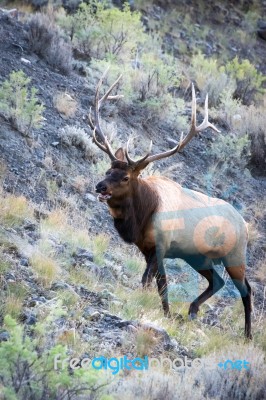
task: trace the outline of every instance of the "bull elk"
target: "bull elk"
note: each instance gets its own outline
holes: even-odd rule
[[[194,87],[192,84],[192,113],[190,130],[186,136],[181,135],[179,143],[173,149],[154,155],[150,155],[152,143],[147,154],[138,160],[133,160],[129,154],[129,141],[125,149],[121,147],[114,153],[108,140],[101,129],[99,114],[101,106],[106,100],[122,97],[117,95],[112,97],[110,93],[120,80],[121,76],[113,83],[103,96],[99,100],[99,92],[106,72],[100,80],[96,88],[94,118],[90,112],[89,120],[90,126],[93,131],[93,142],[111,158],[111,168],[107,170],[105,178],[95,186],[99,201],[107,203],[110,213],[114,220],[114,225],[122,239],[128,243],[135,244],[143,254],[147,264],[142,279],[143,288],[149,287],[155,276],[165,316],[170,316],[166,275],[163,263],[163,258],[180,258],[184,260],[208,281],[208,288],[190,304],[188,316],[192,319],[196,318],[200,305],[224,286],[224,281],[214,269],[214,264],[222,262],[227,271],[241,295],[245,313],[245,336],[251,339],[251,288],[245,275],[246,259],[246,251],[248,236],[245,222],[242,217],[231,205],[226,202],[180,186],[177,182],[161,176],[140,177],[140,172],[152,162],[171,156],[181,151],[197,133],[208,128],[220,132],[215,126],[208,121],[208,95],[205,101],[205,114],[203,122],[197,127],[196,122],[196,100]]]

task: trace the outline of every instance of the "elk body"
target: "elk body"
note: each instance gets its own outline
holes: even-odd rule
[[[109,95],[121,77],[110,87],[100,100],[99,91],[105,74],[101,79],[96,89],[95,102],[94,121],[90,118],[90,125],[93,130],[93,140],[100,149],[107,153],[111,160],[111,168],[107,171],[104,179],[96,185],[96,190],[100,201],[107,203],[110,213],[114,220],[114,225],[122,239],[128,243],[135,244],[143,254],[147,264],[142,279],[143,286],[148,287],[155,276],[165,315],[170,315],[169,309],[167,283],[166,275],[163,263],[163,258],[180,258],[184,260],[201,275],[206,278],[209,284],[206,290],[201,294],[190,304],[189,313],[190,318],[195,318],[199,310],[199,306],[224,286],[224,282],[214,268],[214,264],[222,262],[240,293],[242,298],[245,314],[245,336],[251,339],[251,289],[245,275],[246,261],[246,251],[248,236],[245,222],[240,214],[227,202],[182,187],[177,183],[165,177],[152,176],[145,178],[140,178],[140,173],[149,163],[172,155],[181,151],[196,134],[204,129],[209,128],[219,132],[217,128],[208,121],[208,97],[205,102],[205,116],[202,124],[196,127],[196,101],[194,88],[192,84],[192,116],[190,132],[185,137],[181,136],[180,142],[172,149],[156,155],[150,155],[151,145],[147,155],[136,161],[131,159],[128,152],[128,142],[126,149],[120,148],[114,153],[106,137],[101,130],[99,116],[99,110],[105,100],[120,97]]]

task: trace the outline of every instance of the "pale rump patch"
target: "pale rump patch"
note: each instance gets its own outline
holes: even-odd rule
[[[232,223],[227,219],[221,216],[204,217],[196,226],[194,230],[193,239],[195,245],[199,252],[204,255],[211,258],[218,258],[226,256],[235,246],[237,241],[236,231]]]

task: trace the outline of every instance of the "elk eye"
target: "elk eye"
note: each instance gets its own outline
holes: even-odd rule
[[[125,182],[129,180],[129,177],[127,176],[123,178],[123,179],[121,180]]]

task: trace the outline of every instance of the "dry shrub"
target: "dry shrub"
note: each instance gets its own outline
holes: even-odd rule
[[[67,118],[71,118],[75,115],[77,108],[77,101],[71,97],[68,93],[62,92],[55,94],[53,101],[56,108],[58,112]]]
[[[147,371],[141,371],[138,373],[133,373],[113,383],[109,388],[109,392],[117,400],[127,399],[128,400],[139,399],[152,400],[156,399],[173,400],[177,400],[181,399],[186,400],[210,399],[229,400],[260,400],[266,398],[266,366],[263,352],[257,347],[231,344],[231,347],[225,348],[219,353],[213,354],[202,361],[211,366],[211,368],[207,368],[203,366],[200,368],[194,368],[188,367],[175,373],[164,374],[163,371],[151,368]],[[218,366],[218,363],[227,361],[228,360],[236,361],[240,360],[249,362],[249,369],[225,369]]]
[[[83,150],[85,158],[93,161],[96,162],[98,157],[96,156],[100,153],[99,152],[98,148],[94,145],[91,138],[89,138],[84,129],[74,126],[72,126],[68,125],[63,128],[62,128],[60,132],[62,143],[68,146],[74,146],[82,150]]]
[[[205,387],[205,391],[204,392],[205,398],[219,398],[219,400],[237,399],[242,400],[260,400],[266,398],[266,370],[265,357],[262,351],[252,345],[248,346],[240,346],[232,345],[230,349],[226,349],[221,353],[216,355],[216,359],[224,362],[229,359],[233,361],[240,360],[245,360],[250,363],[249,365],[250,369],[235,370],[226,370],[218,367],[209,371],[205,369],[202,369],[198,377],[199,381],[203,383]]]
[[[257,261],[257,267],[256,265],[255,275],[258,280],[262,283],[265,283],[266,285],[266,257],[263,259],[261,259]]]
[[[155,371],[151,369],[148,371],[142,371],[138,374],[133,374],[118,381],[119,382],[112,385],[109,390],[111,395],[117,400],[127,399],[128,400],[142,399],[149,400],[161,399],[168,400],[203,400],[203,391],[199,384],[191,379],[186,379],[186,382],[179,376],[164,374],[163,371]]]
[[[31,17],[29,21],[28,38],[31,50],[42,57],[54,68],[65,74],[69,74],[72,68],[72,49],[70,43],[66,41],[58,27],[56,27],[53,21],[49,16],[42,13],[37,13]]]
[[[72,181],[72,186],[75,191],[81,194],[84,194],[88,186],[89,181],[88,180],[88,179],[81,175],[77,175]]]
[[[261,238],[262,240],[262,234],[261,234],[257,225],[254,221],[251,221],[248,225],[248,232],[249,240],[248,242],[250,246],[254,246]]]
[[[241,137],[248,136],[250,143],[250,164],[254,167],[256,172],[260,175],[265,175],[266,167],[266,130],[265,132],[266,120],[265,107],[255,107],[254,105],[248,106],[242,105],[239,100],[231,98],[230,93],[223,92],[221,99],[221,103],[218,110],[211,109],[212,117],[217,118],[223,121],[231,131],[232,133]]]
[[[266,130],[265,132],[266,120],[265,107],[256,107],[252,105],[248,107],[244,106],[241,107],[239,128],[242,132],[246,132],[249,136],[251,141],[251,163],[256,169],[259,174],[265,175],[266,167]]]

